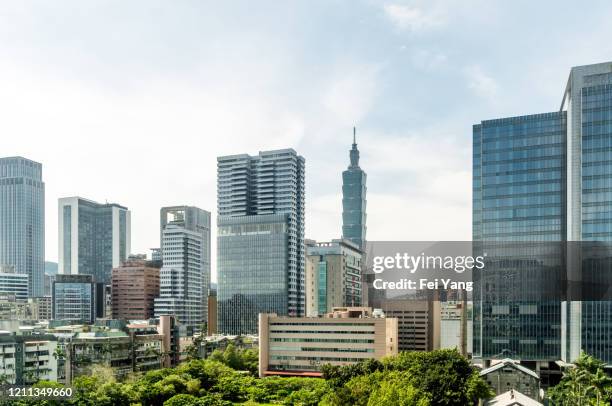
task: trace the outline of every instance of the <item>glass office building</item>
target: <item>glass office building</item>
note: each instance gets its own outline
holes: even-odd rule
[[[101,283],[95,283],[92,275],[64,275],[58,274],[56,279],[53,283],[52,290],[52,318],[58,320],[69,320],[76,323],[80,323],[93,324],[98,317],[104,317],[104,285]]]
[[[261,152],[257,156],[241,155],[218,157],[218,257],[218,328],[220,333],[233,334],[257,333],[259,313],[276,313],[280,315],[300,316],[304,315],[304,278],[305,256],[304,233],[304,211],[305,199],[304,180],[305,160],[292,149]]]
[[[342,205],[343,203],[343,212],[342,216],[343,220],[342,233],[344,238],[355,244],[364,252],[366,237],[366,194],[367,190],[366,186],[367,174],[359,167],[359,152],[356,141],[355,129],[354,127],[352,148],[350,151],[350,166],[342,173],[343,185],[342,189],[343,193]]]
[[[42,179],[42,164],[20,157],[0,158],[0,266],[9,266],[14,268],[15,274],[28,274],[28,296],[33,297],[43,296],[44,292],[44,265],[45,249],[44,245],[45,233],[45,185]]]
[[[110,285],[112,268],[119,266],[130,255],[131,224],[130,219],[130,211],[125,207],[115,204],[102,204],[78,197],[59,198],[58,208],[59,248],[58,255],[59,259],[58,274],[85,274],[92,275],[95,281]]]
[[[608,287],[610,282],[610,251],[601,259],[593,261],[585,247],[612,242],[612,62],[571,68],[560,111],[555,112],[483,121],[473,127],[473,237],[475,249],[488,252],[488,267],[477,277],[474,294],[474,355],[487,360],[504,355],[523,360],[542,361],[574,361],[582,350],[612,363],[612,307],[609,301],[592,301],[589,296],[591,288]],[[565,284],[570,287],[556,300],[526,300],[539,295],[550,299],[546,294],[564,289]],[[571,295],[572,286],[580,286],[590,300],[577,300]]]

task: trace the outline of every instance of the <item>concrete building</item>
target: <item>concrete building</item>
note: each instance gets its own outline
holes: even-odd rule
[[[305,311],[304,285],[305,253],[304,237],[305,193],[305,160],[292,149],[260,152],[257,156],[241,155],[224,156],[217,159],[218,211],[218,280],[219,332],[226,334],[242,334],[257,333],[258,313],[275,313],[280,315],[303,316]]]
[[[92,275],[82,275],[58,274],[53,284],[52,293],[52,315],[53,319],[64,320],[68,320],[78,323],[93,324],[96,318],[103,318],[105,314],[105,285],[101,283],[94,283]]]
[[[30,311],[29,306],[27,301],[21,300],[17,300],[14,294],[2,294],[0,297],[0,321],[6,321],[6,322],[30,319]]]
[[[326,314],[336,307],[358,307],[362,305],[362,265],[361,261],[362,255],[358,246],[348,240],[340,239],[322,243],[309,242],[306,247],[306,314],[310,317]]]
[[[5,331],[0,331],[0,376],[6,380],[5,384],[20,385],[31,385],[40,380],[57,381],[57,362],[54,356],[55,350],[57,346],[57,339],[51,335],[19,335]]]
[[[180,361],[180,338],[181,330],[174,315],[161,315],[159,318],[159,323],[157,326],[158,333],[163,336],[162,345],[162,367],[167,368],[178,365]]]
[[[217,294],[216,290],[209,290],[208,303],[208,316],[207,331],[207,335],[209,336],[217,334],[218,329],[217,324],[218,315],[217,310]]]
[[[31,318],[34,320],[52,320],[52,296],[43,296],[45,297],[29,298],[28,301],[28,306],[29,304]]]
[[[428,300],[403,300],[385,299],[381,304],[381,309],[386,317],[397,319],[398,329],[398,351],[431,351],[440,348],[440,302]]]
[[[324,364],[346,365],[369,359],[377,359],[398,353],[398,320],[393,318],[374,318],[370,308],[358,307],[336,308],[325,317],[297,317],[278,316],[274,314],[259,314],[259,377],[273,375],[320,376],[320,366]]]
[[[28,274],[28,297],[35,297],[44,295],[45,221],[45,185],[42,179],[42,164],[21,157],[0,158],[0,266],[6,265],[14,268],[16,274]]]
[[[58,205],[59,257],[58,273],[66,275],[78,275],[82,274],[93,275],[95,282],[110,284],[112,268],[119,266],[129,256],[131,247],[131,227],[130,212],[127,208],[117,204],[99,203],[79,197],[59,198]]]
[[[164,337],[157,329],[156,325],[141,322],[126,325],[127,334],[132,338],[132,349],[133,353],[132,357],[133,363],[132,368],[134,372],[141,372],[163,368],[162,367],[163,341]]]
[[[160,272],[160,296],[155,299],[155,317],[158,318],[163,315],[174,315],[180,323],[193,331],[199,330],[205,320],[203,303],[204,299],[202,281],[202,266],[200,259],[203,254],[203,242],[200,234],[178,226],[168,225],[164,231],[163,251],[164,255],[163,266]]]
[[[440,318],[440,349],[456,349],[465,356],[472,355],[472,342],[473,326],[470,303],[466,301],[440,302],[441,315]]]
[[[16,300],[26,301],[28,299],[29,289],[29,276],[25,273],[16,273],[15,266],[0,265],[0,295],[14,295]]]
[[[121,266],[113,269],[111,282],[112,286],[112,319],[139,320],[146,320],[154,317],[154,308],[155,298],[159,296],[160,288],[160,270],[155,262],[135,258],[131,258],[123,262]]]
[[[540,378],[535,372],[525,367],[510,359],[504,359],[494,365],[481,371],[479,374],[492,388],[496,395],[500,395],[510,390],[515,390],[535,400],[539,400],[540,396]]]

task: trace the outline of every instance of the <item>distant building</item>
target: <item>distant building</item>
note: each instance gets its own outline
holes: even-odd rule
[[[132,339],[133,363],[133,370],[136,372],[141,372],[163,368],[162,366],[163,340],[164,336],[158,332],[156,325],[144,323],[135,323],[126,325],[126,330]]]
[[[199,330],[207,318],[207,299],[210,282],[210,222],[211,217],[210,212],[191,206],[174,206],[162,208],[160,212],[161,244],[163,265],[160,272],[160,296],[155,301],[155,318],[164,315],[175,315],[181,324],[192,331]]]
[[[218,245],[218,331],[225,334],[242,334],[257,333],[258,313],[275,313],[280,315],[303,316],[305,311],[304,292],[304,274],[305,248],[304,244],[305,182],[305,160],[292,149],[260,152],[256,157],[245,154],[217,157],[218,212]]]
[[[28,274],[28,297],[40,296],[44,295],[44,265],[45,249],[44,245],[45,233],[45,185],[42,179],[42,165],[38,163],[22,157],[6,157],[0,159],[0,266],[5,265],[14,267],[16,274]]]
[[[366,233],[367,229],[366,224],[366,195],[367,189],[366,185],[367,177],[365,171],[360,168],[359,163],[360,156],[356,141],[355,129],[354,127],[353,132],[354,137],[352,147],[350,151],[350,166],[342,173],[343,185],[342,189],[343,193],[343,216],[342,237],[349,240],[358,246],[361,251],[365,250]]]
[[[272,375],[321,376],[320,369],[322,364],[341,365],[348,365],[368,359],[377,359],[398,353],[397,318],[373,318],[371,308],[354,307],[336,309],[325,317],[295,317],[277,316],[273,314],[259,314],[259,377]]]
[[[15,267],[6,265],[0,267],[0,295],[14,295],[15,299],[18,300],[27,301],[28,297],[29,276],[25,273],[16,273]]]
[[[54,356],[57,345],[57,338],[51,335],[18,335],[0,330],[0,376],[6,380],[3,384],[20,385],[25,385],[30,386],[40,380],[57,381],[57,362]]]
[[[52,320],[52,296],[44,296],[46,297],[29,298],[28,302],[30,309],[31,318],[34,320]]]
[[[151,253],[151,260],[153,261],[157,261],[161,262],[162,260],[162,252],[161,248],[152,248],[150,249]]]
[[[515,390],[535,400],[539,400],[540,394],[540,379],[537,373],[517,363],[510,359],[504,359],[494,365],[481,371],[479,376],[489,384],[498,396],[510,390]]]
[[[154,308],[155,298],[159,296],[160,288],[160,269],[156,267],[156,263],[142,259],[128,259],[119,267],[112,269],[112,319],[140,320],[146,320],[154,317]]]
[[[387,299],[381,302],[381,309],[386,317],[397,319],[398,329],[398,339],[397,343],[399,351],[431,351],[439,348],[439,325],[440,321],[439,312],[439,302],[428,300],[411,300]]]
[[[66,275],[78,275],[83,274],[92,275],[97,283],[110,284],[112,268],[120,265],[130,255],[131,227],[130,212],[127,208],[117,204],[102,204],[78,197],[60,198],[58,203],[59,233],[59,258],[58,273]]]
[[[4,321],[17,322],[18,325],[18,320],[25,320],[30,319],[30,310],[27,301],[21,300],[17,300],[14,294],[0,294],[0,321]]]
[[[329,313],[333,307],[357,307],[362,305],[362,265],[361,261],[362,255],[359,247],[348,240],[341,239],[322,243],[309,243],[306,247],[306,314],[312,317]]]
[[[217,294],[216,290],[211,289],[208,296],[208,314],[207,331],[207,335],[212,335],[217,334],[218,329],[217,328]]]
[[[203,303],[204,299],[202,283],[202,268],[200,259],[203,254],[203,242],[200,234],[178,226],[168,225],[164,231],[164,265],[160,272],[160,296],[155,299],[155,318],[164,315],[174,315],[184,325],[193,330],[198,330],[206,318],[203,313],[204,307]]]
[[[178,365],[180,360],[180,330],[175,316],[171,315],[161,315],[159,318],[159,323],[157,327],[158,333],[163,336],[162,345],[162,353],[161,358],[163,367],[166,368],[172,367]]]
[[[52,293],[53,319],[70,320],[76,323],[81,323],[92,324],[97,317],[104,317],[105,290],[103,283],[94,283],[92,275],[66,275],[58,274],[53,285]]]
[[[472,345],[473,323],[471,317],[471,304],[466,301],[462,302],[450,301],[452,302],[440,302],[441,311],[440,322],[440,348],[456,349],[465,356],[470,356],[472,353]]]

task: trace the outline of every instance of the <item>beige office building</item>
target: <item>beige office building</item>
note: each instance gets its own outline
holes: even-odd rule
[[[260,377],[272,375],[305,376],[321,376],[320,369],[322,364],[345,365],[372,358],[377,359],[398,353],[397,343],[398,331],[397,318],[374,317],[371,308],[359,307],[348,307],[346,308],[336,308],[324,317],[281,317],[274,314],[259,314],[259,373]]]
[[[397,318],[398,326],[398,347],[399,351],[431,351],[440,348],[440,301],[406,299],[402,300],[387,299],[381,302],[381,309],[387,318]]]

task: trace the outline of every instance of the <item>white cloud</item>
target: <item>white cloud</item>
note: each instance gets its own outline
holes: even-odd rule
[[[383,8],[386,15],[397,27],[403,30],[408,30],[414,32],[419,32],[426,31],[444,26],[447,22],[447,15],[441,7],[431,6],[427,9],[423,7],[403,5],[401,4],[385,4]]]
[[[485,72],[479,65],[473,65],[468,67],[463,71],[468,81],[468,87],[478,95],[481,97],[492,100],[497,96],[499,86],[496,80]]]

